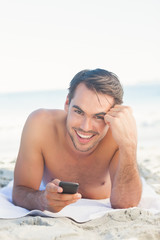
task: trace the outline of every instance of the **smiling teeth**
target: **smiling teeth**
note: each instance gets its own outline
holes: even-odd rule
[[[78,136],[82,137],[81,138],[89,139],[94,135],[86,136],[88,135],[83,135],[77,132]]]

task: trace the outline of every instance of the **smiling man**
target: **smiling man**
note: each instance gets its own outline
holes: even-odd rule
[[[85,70],[77,73],[70,83],[69,92],[65,104],[65,110],[49,110],[41,109],[34,112],[28,117],[23,130],[19,152],[15,168],[13,194],[13,202],[17,205],[30,209],[48,210],[54,212],[58,212],[67,205],[76,202],[79,198],[101,199],[110,198],[112,207],[115,208],[125,208],[137,206],[140,200],[142,188],[137,166],[136,156],[137,150],[137,133],[135,120],[130,107],[122,105],[123,90],[119,81],[116,75],[108,71],[101,69]],[[60,194],[64,191],[59,185],[60,181],[79,182],[79,192],[74,194]],[[39,189],[42,179],[46,187],[44,191],[40,191]]]

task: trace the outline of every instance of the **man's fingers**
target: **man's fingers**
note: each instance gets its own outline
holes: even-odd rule
[[[59,186],[60,180],[58,179],[54,179],[52,182],[57,186],[59,187],[57,189],[59,193],[62,193],[63,192],[63,188]]]
[[[105,122],[108,123],[112,122],[114,118],[114,117],[107,113],[104,118]]]
[[[118,116],[119,112],[117,111],[112,111],[107,113],[108,117],[112,117],[112,118]],[[111,118],[109,119],[111,120]]]
[[[52,193],[52,195],[50,192],[50,196],[51,195],[53,196],[51,198],[48,194],[46,197],[48,200],[47,202],[48,210],[53,209],[54,209],[54,212],[58,212],[64,208],[66,206],[70,204],[74,203],[78,201],[81,196],[80,194],[76,194],[80,196],[80,197],[76,198],[73,198],[76,196],[69,196],[72,194],[64,194]],[[62,198],[63,199],[54,199],[56,198],[54,197],[60,195],[58,196]],[[74,195],[76,195],[75,193]],[[68,199],[69,198],[71,199]]]
[[[73,200],[60,201],[58,200],[50,201],[50,205],[53,205],[55,207],[64,207],[70,204],[77,202],[78,199],[71,199]]]
[[[48,192],[55,193],[62,193],[63,191],[63,189],[54,183],[52,182],[51,182],[46,185],[46,189]]]
[[[51,182],[53,183],[58,186],[59,186],[60,180],[59,179],[55,179]]]
[[[125,117],[126,119],[126,116],[131,114],[132,113],[132,109],[130,107],[121,105],[114,105],[116,106],[112,108],[107,112],[106,117],[107,115],[106,120],[107,122],[107,118],[109,122],[113,119],[108,117],[110,116],[114,118],[118,118]]]
[[[81,198],[82,197],[81,194],[77,193],[75,194],[57,194],[55,199],[62,201],[73,200],[77,199],[77,200]]]
[[[77,200],[81,198],[82,197],[81,194],[78,193],[74,194],[60,194],[56,192],[57,193],[50,192],[48,192],[46,193],[47,197],[48,198],[52,200],[65,201],[70,200],[68,201],[72,200],[77,199]]]
[[[129,106],[119,105],[115,105],[114,107],[109,110],[109,112],[113,112],[114,110],[114,112],[121,111],[128,111],[132,112],[132,108]]]

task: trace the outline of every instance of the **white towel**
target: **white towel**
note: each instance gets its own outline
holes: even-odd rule
[[[45,210],[46,211],[34,210],[30,211],[26,209],[19,207],[15,206],[12,202],[12,192],[13,180],[12,182],[8,184],[9,185],[5,187],[0,190],[0,218],[7,219],[17,218],[22,217],[29,215],[35,216],[54,217],[67,217],[72,219],[76,221],[77,222],[87,222],[87,221],[101,217],[107,213],[107,212],[114,211],[118,211],[116,210],[111,208],[110,200],[108,199],[99,200],[83,199],[78,200],[76,203],[68,205],[69,206],[64,207],[61,211],[57,213],[53,213]],[[143,191],[141,200],[138,207],[151,211],[152,213],[156,213],[160,212],[160,196],[154,192],[154,191],[151,187],[147,185],[143,178],[142,180],[143,186]],[[41,189],[42,191],[43,187],[41,184]]]

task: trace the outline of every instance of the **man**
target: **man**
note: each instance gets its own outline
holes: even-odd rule
[[[41,109],[34,112],[30,115],[25,124],[23,132],[18,156],[15,168],[13,194],[13,202],[17,205],[30,209],[48,210],[54,212],[58,212],[67,205],[76,202],[79,198],[101,199],[110,198],[112,207],[115,208],[126,208],[136,206],[140,202],[142,188],[136,160],[137,144],[137,137],[136,124],[130,107],[122,105],[123,90],[119,81],[116,75],[108,71],[100,69],[94,70],[85,70],[78,73],[71,81],[68,95],[65,104],[65,110],[47,110]],[[79,192],[75,194],[62,194],[63,190],[59,185],[60,181],[79,182]],[[42,179],[46,186],[45,191],[40,191],[39,189]]]

